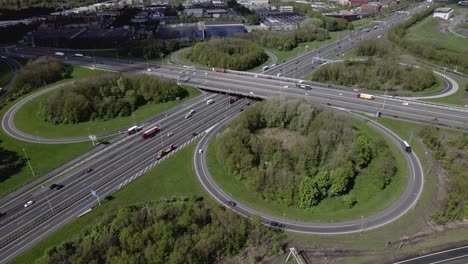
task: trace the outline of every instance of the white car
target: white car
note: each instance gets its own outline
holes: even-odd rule
[[[30,206],[35,202],[31,200],[29,201],[28,202],[24,204],[25,209],[26,208]]]
[[[202,154],[203,153],[203,149],[199,149],[199,154]]]
[[[250,93],[252,96],[254,94],[251,90]]]
[[[167,134],[167,137],[170,137],[174,134],[171,132]]]
[[[189,111],[189,113],[190,115],[194,113],[195,113],[195,109],[194,111],[193,109]]]
[[[403,102],[402,105],[406,106],[409,105],[407,102]]]

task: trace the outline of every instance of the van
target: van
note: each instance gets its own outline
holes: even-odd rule
[[[213,99],[210,99],[206,101],[207,106],[208,105],[214,102]]]

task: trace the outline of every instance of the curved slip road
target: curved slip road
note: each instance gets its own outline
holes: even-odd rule
[[[402,139],[388,129],[377,123],[356,114],[350,113],[353,117],[363,121],[381,132],[397,145],[401,153],[405,158],[408,164],[408,184],[401,196],[393,203],[384,210],[361,219],[340,222],[326,223],[296,221],[283,218],[279,216],[273,216],[247,206],[240,203],[224,191],[216,184],[209,171],[206,162],[206,151],[199,153],[199,149],[206,150],[210,142],[222,127],[227,124],[229,120],[220,123],[214,128],[210,130],[198,144],[193,160],[196,174],[198,179],[207,192],[220,203],[230,208],[234,211],[248,218],[253,215],[257,215],[261,217],[262,223],[289,231],[300,233],[315,234],[341,234],[361,232],[365,230],[374,229],[394,221],[413,208],[414,208],[422,192],[424,184],[424,173],[420,162],[417,156],[413,153],[407,153],[400,147]],[[238,205],[234,206],[229,205],[228,201],[233,201]]]

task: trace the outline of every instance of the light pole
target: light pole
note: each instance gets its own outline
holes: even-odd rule
[[[50,209],[52,213],[53,215],[54,213],[54,211],[52,207],[49,199],[48,198],[47,191],[44,191],[47,201],[49,205]],[[44,186],[42,186],[40,187],[44,190]]]
[[[135,116],[133,112],[132,115],[134,126],[136,126]]]
[[[147,68],[147,71],[151,71],[151,69],[149,67],[148,58],[146,54],[145,56]]]
[[[35,177],[35,174],[31,164],[25,150],[25,148],[22,149],[25,156],[28,164],[31,170],[33,177]]]
[[[361,229],[360,227],[361,231],[360,232],[361,236],[362,236],[364,221],[363,216],[361,216],[361,221],[362,219],[361,224]]]

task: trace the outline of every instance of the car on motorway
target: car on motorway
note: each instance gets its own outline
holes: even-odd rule
[[[59,190],[63,188],[65,186],[61,184],[58,184],[56,188],[56,190]]]
[[[228,204],[233,207],[235,207],[237,204],[236,203],[232,201],[228,201]]]
[[[198,135],[195,131],[194,133],[193,131],[192,136],[197,136]]]
[[[186,115],[185,114],[185,119],[186,119],[192,116],[192,114],[190,113]]]
[[[90,168],[89,167],[86,171],[86,175],[87,174],[91,173],[94,169]]]
[[[246,105],[249,106],[251,104],[250,100],[246,102]]]
[[[245,108],[240,108],[240,112],[242,112],[244,109]]]
[[[405,106],[409,105],[408,102],[404,102],[401,104]]]
[[[50,191],[51,190],[54,189],[59,185],[55,184],[53,184],[49,186]]]
[[[199,154],[202,154],[203,153],[203,149],[199,149]]]
[[[171,132],[167,134],[167,137],[170,137],[174,134]]]
[[[26,208],[32,205],[33,203],[34,205],[34,201],[31,200],[27,202],[24,204],[25,209]]]

